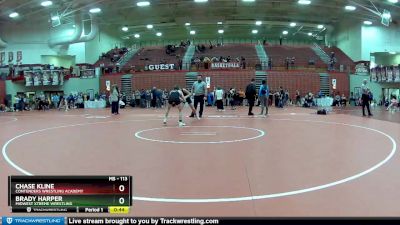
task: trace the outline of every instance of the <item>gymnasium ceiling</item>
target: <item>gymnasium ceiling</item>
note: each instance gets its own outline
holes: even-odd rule
[[[101,9],[100,13],[95,14],[99,21],[102,29],[106,30],[121,38],[128,39],[134,39],[134,34],[140,34],[140,39],[151,40],[159,38],[155,34],[162,31],[162,37],[166,39],[184,39],[193,37],[189,34],[190,30],[196,31],[195,37],[202,38],[214,38],[223,36],[216,31],[224,29],[223,37],[251,38],[255,36],[264,37],[277,37],[282,36],[282,31],[286,30],[289,32],[288,37],[295,35],[308,38],[308,32],[314,35],[323,34],[326,30],[317,28],[320,23],[326,27],[334,27],[341,22],[352,22],[361,24],[366,20],[380,26],[380,17],[371,11],[383,12],[384,8],[391,12],[393,20],[392,26],[397,24],[396,20],[400,17],[400,3],[392,3],[388,0],[312,0],[310,5],[300,5],[297,0],[256,0],[252,2],[245,2],[241,0],[210,0],[204,3],[196,3],[192,0],[148,0],[151,4],[146,7],[139,7],[135,4],[140,0],[52,0],[52,5],[48,7],[41,6],[42,0],[0,0],[0,25],[11,23],[17,24],[26,23],[46,22],[50,21],[50,13],[58,12],[62,16],[61,21],[68,22],[73,14],[80,12],[87,12],[91,9],[97,7]],[[352,5],[358,8],[354,11],[347,11],[343,8],[347,5]],[[11,12],[18,12],[19,16],[15,18],[8,17]],[[126,25],[129,29],[126,33],[120,29]],[[151,24],[155,27],[151,29],[145,28],[147,24]],[[260,26],[255,25],[255,21],[263,21]],[[293,27],[288,26],[292,22],[298,23]],[[251,34],[254,29],[258,30],[258,34]],[[185,23],[192,23],[186,27]]]

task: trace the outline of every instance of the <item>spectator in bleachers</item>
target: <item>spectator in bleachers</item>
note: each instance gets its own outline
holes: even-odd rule
[[[116,62],[115,67],[116,72],[119,73],[120,71],[120,63],[118,62]]]
[[[182,70],[183,68],[183,62],[182,58],[178,56],[177,59],[178,57],[178,70]]]
[[[268,62],[268,66],[269,70],[272,70],[272,59],[273,58],[269,57]]]
[[[290,59],[291,69],[293,69],[295,68],[295,57],[293,57]]]
[[[285,61],[287,71],[288,69],[289,71],[290,60],[288,56]]]
[[[240,61],[241,59],[241,65],[242,69],[246,69],[247,63],[246,64],[246,59],[243,57],[241,57]]]
[[[204,57],[203,61],[204,65],[204,69],[206,69],[206,70],[210,68],[211,66],[210,67],[211,61],[208,57]]]
[[[197,70],[199,70],[201,61],[199,57],[196,57],[194,60],[195,65]]]

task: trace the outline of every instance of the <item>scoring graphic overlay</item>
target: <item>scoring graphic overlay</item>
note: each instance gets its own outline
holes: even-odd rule
[[[132,176],[8,176],[8,183],[9,190],[8,203],[14,213],[65,213],[69,212],[74,213],[111,213],[111,211],[115,213],[115,209],[119,209],[118,213],[127,213],[132,205]]]

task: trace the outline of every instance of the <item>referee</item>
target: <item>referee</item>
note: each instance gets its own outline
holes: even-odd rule
[[[203,111],[204,105],[204,101],[208,99],[206,98],[207,94],[207,84],[203,81],[202,76],[203,75],[198,75],[197,78],[197,82],[194,82],[192,88],[192,93],[194,96],[194,107],[197,111],[197,106],[200,102],[199,118],[202,118]],[[193,111],[190,117],[194,117],[194,114]]]
[[[365,107],[366,107],[368,112],[368,116],[374,116],[371,114],[370,107],[370,100],[373,100],[371,99],[370,98],[371,94],[369,88],[367,86],[367,81],[368,80],[364,79],[361,89],[362,93],[361,101],[362,103],[362,110],[363,116],[367,116],[365,114]]]

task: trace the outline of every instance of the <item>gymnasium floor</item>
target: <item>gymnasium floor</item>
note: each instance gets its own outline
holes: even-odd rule
[[[315,110],[291,107],[283,110],[272,107],[268,118],[246,116],[246,108],[235,111],[216,112],[214,108],[206,108],[203,119],[199,121],[195,119],[185,118],[186,128],[176,128],[177,112],[173,109],[167,127],[162,126],[162,115],[165,110],[141,109],[122,109],[119,116],[110,116],[109,109],[36,112],[0,113],[2,156],[0,160],[0,212],[7,215],[7,176],[24,174],[45,175],[132,175],[134,179],[134,201],[131,216],[259,216],[398,216],[400,212],[400,158],[397,152],[400,141],[400,113],[390,114],[383,110],[375,109],[373,118],[361,118],[359,108],[340,109],[327,116],[316,116]]]

